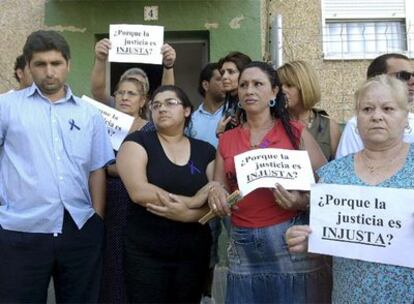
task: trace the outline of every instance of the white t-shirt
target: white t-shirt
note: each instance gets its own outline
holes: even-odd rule
[[[363,144],[361,139],[359,135],[356,130],[357,129],[356,116],[354,116],[347,122],[342,134],[340,140],[336,153],[336,159],[337,159],[352,153],[355,153],[363,149]],[[408,118],[410,128],[409,130],[405,130],[403,140],[407,143],[414,143],[414,113],[409,113]]]

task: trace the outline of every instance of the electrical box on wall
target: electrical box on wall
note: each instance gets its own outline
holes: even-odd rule
[[[144,20],[147,21],[154,21],[158,20],[158,6],[145,6],[144,9]]]

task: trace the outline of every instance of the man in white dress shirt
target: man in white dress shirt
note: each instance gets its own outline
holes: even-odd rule
[[[409,94],[409,102],[414,103],[414,69],[408,57],[401,54],[393,53],[389,53],[380,56],[374,59],[369,66],[367,72],[367,79],[382,74],[387,74],[392,75],[407,83]],[[340,158],[349,154],[358,152],[363,149],[363,144],[357,130],[356,116],[353,116],[346,124],[339,143],[336,153],[336,159]],[[409,124],[406,129],[404,135],[404,141],[408,143],[414,143],[414,113],[409,113],[408,120],[409,120]]]

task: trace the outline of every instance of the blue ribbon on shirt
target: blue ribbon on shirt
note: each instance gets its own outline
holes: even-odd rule
[[[76,125],[74,119],[70,119],[69,122],[70,126],[70,130],[73,130],[73,128],[77,128],[75,129],[80,130],[80,127]]]

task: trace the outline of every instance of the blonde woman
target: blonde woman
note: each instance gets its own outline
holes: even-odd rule
[[[126,224],[126,211],[129,198],[124,185],[119,177],[116,164],[113,164],[107,167],[106,212],[105,220],[106,236],[106,243],[104,255],[104,268],[103,283],[100,302],[109,303],[122,303],[126,302],[123,268],[123,237]],[[153,122],[148,122],[145,118],[147,111],[146,88],[144,83],[133,78],[125,78],[119,82],[114,93],[115,107],[118,110],[134,117],[134,122],[129,132],[140,130],[145,131],[155,130]]]
[[[340,129],[338,124],[330,118],[324,110],[313,108],[319,102],[321,97],[319,81],[313,68],[307,63],[303,61],[293,61],[285,64],[277,69],[282,85],[282,89],[287,99],[288,110],[292,118],[302,123],[308,130],[316,140],[325,156],[329,160],[334,159],[340,136]]]
[[[368,80],[356,93],[356,105],[357,127],[364,146],[362,151],[344,157],[331,162],[319,169],[318,174],[322,183],[366,186],[378,187],[414,189],[413,169],[414,163],[414,146],[402,141],[404,130],[408,125],[408,93],[406,85],[394,77],[386,75],[381,75]],[[405,267],[396,266],[345,258],[333,257],[333,285],[332,302],[337,303],[414,303],[414,269]],[[307,225],[292,226],[286,233],[286,238],[290,251],[295,253],[307,251],[307,238],[311,231]]]

